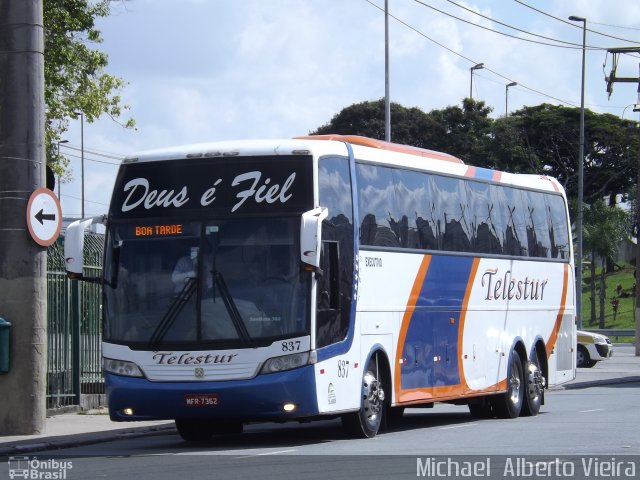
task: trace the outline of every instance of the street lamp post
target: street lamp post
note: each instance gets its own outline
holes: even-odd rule
[[[517,84],[517,82],[511,82],[505,85],[505,119],[508,115],[508,91],[509,87],[516,86]]]
[[[63,144],[68,143],[68,140],[59,140],[61,141],[57,141],[57,155],[60,156],[60,144]],[[58,183],[58,198],[62,197],[61,196],[61,176],[59,176]]]
[[[479,63],[470,68],[470,93],[469,98],[473,100],[473,93],[472,95],[473,85],[473,74],[474,70],[484,69],[484,65],[483,63]]]
[[[388,0],[385,0],[385,72],[385,140],[390,143],[391,139],[391,125],[390,102],[389,72],[389,33],[388,10]]]
[[[583,28],[582,63],[581,90],[580,124],[579,143],[578,187],[578,201],[577,236],[577,251],[576,294],[577,324],[579,329],[582,328],[582,261],[583,239],[583,197],[584,175],[584,107],[585,85],[585,65],[586,43],[586,18],[574,16],[567,18],[571,21],[582,22]]]
[[[84,114],[81,112],[74,112],[81,117],[81,218],[85,218],[85,189],[84,160]]]

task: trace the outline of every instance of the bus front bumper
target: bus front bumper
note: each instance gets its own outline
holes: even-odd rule
[[[152,382],[144,378],[128,377],[105,373],[106,391],[110,417],[114,421],[136,421],[197,418],[219,419],[231,419],[245,421],[291,420],[299,418],[312,417],[318,414],[318,409],[313,365],[284,372],[260,375],[252,379],[212,382]],[[285,411],[285,405],[294,408],[290,411]]]

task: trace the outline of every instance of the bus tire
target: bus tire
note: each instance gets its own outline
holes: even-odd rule
[[[521,414],[523,416],[535,416],[538,414],[543,401],[545,382],[538,358],[537,354],[535,354],[531,362],[529,362],[528,367],[524,373],[526,383],[525,400],[523,403]]]
[[[183,440],[188,442],[197,441],[205,441],[210,440],[213,434],[213,430],[211,422],[205,421],[201,419],[175,419],[176,429]]]
[[[510,355],[509,366],[507,376],[507,391],[502,394],[495,395],[492,399],[491,403],[493,412],[498,418],[515,418],[519,416],[524,402],[525,392],[525,388],[522,363],[520,356],[514,349]]]
[[[343,427],[350,436],[358,438],[372,438],[377,434],[381,426],[385,409],[385,394],[381,380],[380,373],[374,356],[369,362],[365,371],[362,382],[360,403],[361,405],[358,411],[345,414],[341,416]]]

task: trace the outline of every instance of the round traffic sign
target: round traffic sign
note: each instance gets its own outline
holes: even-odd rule
[[[59,236],[62,224],[62,215],[61,206],[59,200],[51,190],[44,188],[39,188],[31,194],[28,202],[26,215],[28,228],[31,236],[36,243],[42,246],[48,246],[54,243]]]

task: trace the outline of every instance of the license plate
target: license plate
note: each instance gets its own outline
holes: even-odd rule
[[[219,405],[219,399],[218,394],[213,393],[209,394],[186,394],[184,397],[184,401],[186,406],[200,407],[215,407]]]

